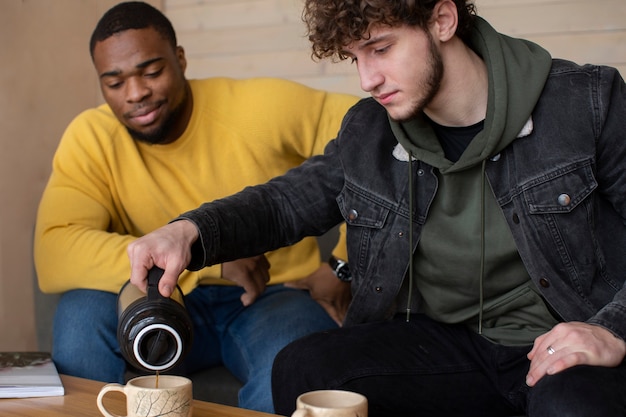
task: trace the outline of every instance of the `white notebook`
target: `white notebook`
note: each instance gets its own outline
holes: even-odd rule
[[[18,398],[52,396],[60,396],[64,395],[64,388],[55,365],[49,352],[0,352],[0,398]]]

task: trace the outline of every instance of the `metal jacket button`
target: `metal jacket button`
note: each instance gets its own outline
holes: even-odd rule
[[[559,195],[558,199],[558,203],[562,206],[566,206],[570,204],[571,203],[571,199],[569,195],[564,193],[564,194]]]
[[[550,284],[548,280],[544,278],[541,278],[539,282],[541,286],[541,287],[545,288],[549,288],[550,286]]]
[[[358,216],[358,212],[354,209],[350,209],[348,215],[348,220],[350,221],[354,221]]]

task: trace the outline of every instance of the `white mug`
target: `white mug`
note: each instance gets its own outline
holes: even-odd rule
[[[367,417],[368,413],[368,405],[367,398],[360,394],[354,392],[337,390],[320,390],[304,393],[298,397],[296,403],[297,408],[291,417]]]
[[[185,377],[169,375],[158,375],[158,389],[157,386],[157,375],[135,377],[124,385],[113,383],[107,384],[101,389],[97,398],[97,405],[101,413],[107,417],[152,417],[165,415],[169,417],[191,417],[193,396],[192,391],[192,381]],[[110,413],[103,404],[103,398],[110,391],[118,391],[126,395],[127,416],[118,416]]]

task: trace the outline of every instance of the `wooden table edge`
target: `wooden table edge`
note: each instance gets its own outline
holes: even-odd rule
[[[5,415],[8,411],[12,417],[38,417],[43,415],[58,416],[77,415],[103,417],[97,408],[96,401],[99,391],[106,383],[77,377],[60,374],[65,391],[65,395],[61,396],[41,397],[10,399],[0,399],[0,415]],[[276,417],[276,415],[197,400],[193,400],[193,417]],[[112,393],[118,395],[108,399],[118,408],[125,410],[125,401],[123,395],[119,393]]]

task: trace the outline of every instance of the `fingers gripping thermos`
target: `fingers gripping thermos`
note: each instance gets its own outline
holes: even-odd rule
[[[158,290],[158,283],[164,271],[156,266],[149,271],[147,294],[128,282],[123,286],[118,296],[118,320],[117,337],[123,357],[134,367],[149,371],[165,371],[177,365],[186,355],[192,340],[192,324],[185,307],[182,291],[177,285],[171,297],[167,298],[162,296]]]

